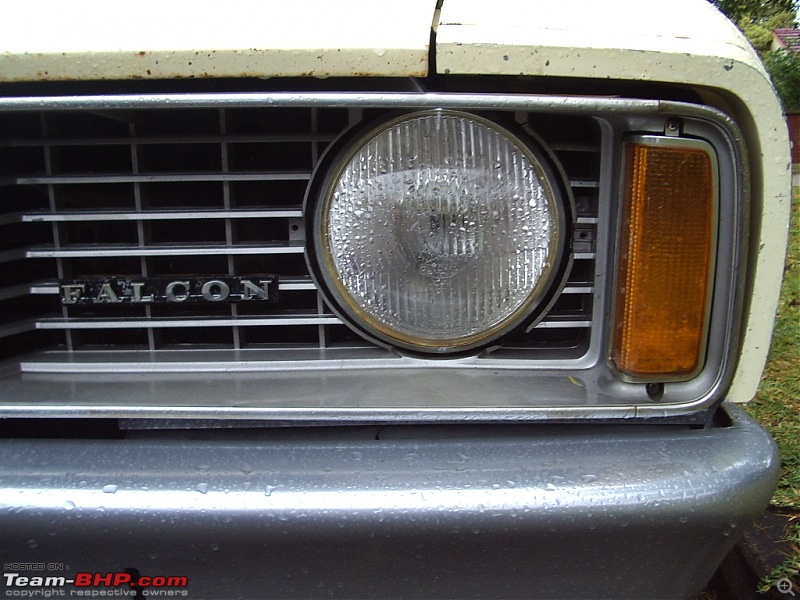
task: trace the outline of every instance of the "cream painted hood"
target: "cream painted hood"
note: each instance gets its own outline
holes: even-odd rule
[[[228,0],[221,2],[174,0],[138,0],[134,2],[79,0],[64,2],[49,0],[32,0],[7,4],[0,25],[0,81],[217,77],[332,76],[426,76],[430,35],[436,0],[405,0],[401,2],[306,0],[280,2],[273,0]]]
[[[720,58],[720,70],[738,61],[763,71],[749,44],[736,27],[705,0],[674,0],[668,3],[652,0],[618,0],[604,2],[595,0],[571,0],[556,2],[508,0],[493,3],[488,11],[486,0],[445,0],[442,8],[437,37],[437,69],[443,73],[465,73],[607,77],[672,80],[696,77],[698,84],[707,80],[695,69],[677,73],[684,64],[675,64],[672,78],[654,70],[647,63],[656,54],[667,55],[677,59],[686,55]],[[621,61],[621,51],[632,51],[641,55],[641,61],[627,52]]]

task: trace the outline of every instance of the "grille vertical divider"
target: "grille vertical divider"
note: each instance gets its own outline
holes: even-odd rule
[[[223,174],[229,173],[229,159],[228,144],[226,140],[227,132],[227,112],[225,108],[219,108],[219,127],[221,138],[220,144],[221,158],[221,169]],[[224,177],[222,183],[224,209],[228,214],[232,207],[230,181]],[[231,217],[227,216],[224,220],[226,245],[230,249],[234,243],[233,223]],[[235,351],[240,350],[242,346],[241,341],[240,328],[236,324],[231,329],[233,338],[232,343]],[[236,273],[235,258],[232,253],[228,253],[227,260],[228,275],[233,277]],[[230,316],[235,322],[238,318],[238,306],[234,303],[230,303]]]
[[[319,130],[319,116],[317,108],[310,108],[310,123],[312,136],[312,140],[310,144],[312,172],[319,159],[319,144],[317,134]],[[318,324],[319,347],[321,351],[328,347],[328,325],[322,324]],[[321,294],[317,291],[317,312],[318,316],[322,316],[325,311],[325,306]]]
[[[139,147],[137,141],[136,123],[132,121],[129,125],[129,131],[131,139],[130,149],[131,157],[131,170],[133,175],[138,175],[140,171],[139,164]],[[141,185],[139,181],[133,181],[134,203],[136,213],[140,215],[144,210],[143,205]],[[137,221],[137,241],[140,248],[144,248],[147,244],[147,233],[145,230],[144,220],[140,218]],[[159,344],[158,333],[151,327],[147,327],[148,350],[151,352],[155,351]],[[139,259],[142,278],[147,278],[149,274],[148,257],[141,254]],[[152,308],[149,304],[145,304],[144,309],[146,319],[150,322],[152,319]]]
[[[45,172],[48,178],[53,175],[53,166],[52,145],[48,142],[49,136],[46,113],[40,112],[39,116],[41,132],[43,141],[42,148],[44,158]],[[57,214],[58,208],[54,183],[47,183],[47,189],[49,210],[51,214]],[[79,335],[70,328],[65,328],[65,340],[68,353],[73,353],[77,345],[75,338]],[[58,249],[62,248],[61,239],[61,224],[57,221],[53,221],[51,228],[54,248]],[[60,280],[66,278],[63,258],[56,257],[57,278]],[[69,307],[61,305],[62,318],[66,321],[70,319]]]

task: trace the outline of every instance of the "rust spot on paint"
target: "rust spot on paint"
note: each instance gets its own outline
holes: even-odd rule
[[[138,56],[143,57],[147,54],[146,53],[145,51],[141,51],[137,53]]]

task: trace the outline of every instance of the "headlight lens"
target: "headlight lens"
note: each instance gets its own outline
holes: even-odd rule
[[[344,156],[324,186],[315,217],[317,253],[326,285],[349,318],[370,334],[401,347],[430,352],[447,352],[467,349],[490,341],[525,319],[540,302],[552,279],[563,232],[563,207],[542,163],[528,145],[504,128],[480,117],[453,111],[432,111],[402,116],[361,138]]]

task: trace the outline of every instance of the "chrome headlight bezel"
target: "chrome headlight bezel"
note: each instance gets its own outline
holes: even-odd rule
[[[305,207],[307,237],[311,238],[305,249],[309,270],[321,294],[333,312],[362,337],[381,345],[424,355],[455,355],[485,347],[516,328],[533,326],[544,313],[564,284],[571,247],[574,206],[570,191],[564,180],[563,171],[552,153],[532,134],[508,119],[489,118],[470,112],[447,109],[436,109],[399,113],[357,126],[328,147],[312,177],[306,196]],[[547,267],[528,292],[525,300],[509,315],[477,333],[448,340],[404,337],[358,307],[336,274],[336,268],[327,246],[328,235],[327,214],[334,189],[350,163],[367,144],[401,122],[435,115],[443,115],[469,119],[491,130],[522,152],[533,168],[547,201],[553,232],[549,240]]]

